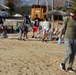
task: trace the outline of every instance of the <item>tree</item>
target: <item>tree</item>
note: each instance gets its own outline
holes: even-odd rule
[[[9,3],[14,3],[16,1],[14,0],[4,0],[4,4],[7,5]]]
[[[10,13],[11,15],[15,13],[15,10],[16,6],[20,6],[22,2],[20,1],[22,0],[4,0],[4,4],[10,8]]]
[[[25,6],[16,7],[15,13],[18,13],[24,16],[25,15],[30,15],[31,13],[31,6],[27,5],[23,5]]]
[[[70,9],[75,10],[76,10],[76,0],[72,0],[70,3]]]
[[[4,0],[4,3],[5,5],[13,3],[15,5],[21,5],[22,4],[21,0]]]

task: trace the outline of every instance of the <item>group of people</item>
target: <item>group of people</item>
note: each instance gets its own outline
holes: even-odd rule
[[[18,40],[24,40],[24,41],[28,41],[28,33],[30,29],[32,29],[32,38],[38,38],[40,34],[40,29],[42,30],[43,33],[43,35],[42,35],[42,42],[44,42],[46,37],[47,39],[48,33],[51,27],[51,24],[50,21],[45,16],[43,20],[43,24],[40,26],[40,21],[41,21],[37,14],[35,15],[34,22],[32,25],[31,21],[28,15],[27,15],[23,17],[23,22],[20,22],[19,23],[17,21],[16,30],[20,34],[18,35]],[[1,38],[6,38],[7,37],[7,33],[4,24],[5,19],[0,16],[0,32],[1,32],[1,36],[0,36]],[[41,27],[41,28],[40,28]]]
[[[60,39],[63,34],[63,31],[65,27],[64,41],[66,52],[65,56],[63,60],[60,64],[61,71],[62,70],[66,71],[66,63],[68,60],[69,58],[69,64],[67,70],[69,72],[75,72],[75,69],[74,71],[72,67],[74,62],[76,51],[76,11],[71,11],[70,13],[70,17],[65,19],[63,22],[63,26],[61,28],[59,32],[60,32],[60,36],[59,37]],[[27,37],[28,32],[29,28],[28,30],[29,26],[28,28],[29,24],[30,24],[32,28],[32,32],[33,32],[32,38],[36,38],[38,37],[34,34],[37,33],[39,31],[39,27],[40,19],[39,20],[37,13],[36,16],[34,20],[34,25],[31,25],[31,22],[28,16],[24,16],[23,23],[21,23],[21,24],[18,29],[19,29],[19,35],[18,40],[22,40],[22,37],[24,41],[25,40],[28,40],[28,35]],[[42,41],[43,43],[48,35],[49,31],[51,28],[51,24],[49,20],[45,17],[44,16],[42,27],[43,34],[42,35]],[[3,30],[4,30],[3,21],[4,21],[1,17],[0,15],[0,31]],[[23,37],[22,36],[23,33]]]
[[[41,21],[37,14],[35,15],[35,18],[34,18],[34,24],[33,25],[31,24],[30,18],[26,15],[26,16],[24,16],[24,18],[23,18],[23,23],[20,24],[20,25],[17,24],[17,26],[19,26],[17,27],[19,29],[19,36],[18,36],[18,40],[25,40],[28,41],[28,36],[27,36],[30,27],[32,28],[32,38],[38,38],[39,37],[38,35],[39,35],[40,32],[40,22]],[[51,27],[51,24],[50,21],[48,21],[48,19],[46,17],[44,17],[42,26],[41,26],[42,28],[41,28],[43,32],[43,35],[42,35],[42,42],[44,42],[45,41],[45,39],[48,36],[48,33]],[[29,26],[31,26],[29,27]],[[19,27],[19,28],[18,27]],[[22,36],[23,35],[23,36]]]

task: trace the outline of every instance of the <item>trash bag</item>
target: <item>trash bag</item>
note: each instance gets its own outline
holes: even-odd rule
[[[58,45],[61,45],[62,43],[62,39],[60,37],[58,40]]]

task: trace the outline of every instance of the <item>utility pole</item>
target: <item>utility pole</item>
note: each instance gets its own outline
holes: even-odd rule
[[[54,9],[54,0],[51,0],[51,2],[52,12]],[[52,16],[52,21],[53,19],[53,14]]]
[[[46,12],[48,12],[48,0],[46,0]]]
[[[54,8],[54,0],[51,0],[52,11]]]
[[[36,0],[36,5],[39,5],[39,0]]]
[[[48,12],[48,0],[46,0],[46,12]],[[48,15],[45,16],[48,17]]]
[[[51,18],[52,22],[52,33],[54,30],[54,19],[52,14]],[[54,9],[54,0],[51,0],[51,2],[52,12]]]

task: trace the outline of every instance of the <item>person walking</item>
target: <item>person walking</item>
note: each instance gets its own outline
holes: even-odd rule
[[[30,19],[28,15],[24,16],[23,22],[24,26],[24,32],[23,39],[24,41],[26,36],[26,41],[28,41],[28,34],[27,36],[28,32],[29,30],[30,32],[30,27],[32,27]]]
[[[24,16],[23,20],[23,24],[22,22],[21,25],[19,27],[19,35],[18,40],[21,40],[23,38],[24,42],[25,40],[28,41],[28,36],[27,35],[29,30],[28,30],[30,26],[31,28],[31,22],[28,16],[26,16],[28,15]],[[22,36],[23,33],[23,37]]]
[[[43,33],[42,38],[42,42],[46,41],[45,38],[48,38],[49,31],[51,27],[50,25],[52,24],[47,20],[49,19],[45,18],[44,19],[42,27]]]
[[[66,70],[66,66],[65,68],[66,64],[66,63],[68,60],[69,58],[69,64],[67,70],[69,72],[75,72],[75,69],[74,71],[72,67],[74,62],[76,50],[76,9],[75,11],[71,11],[70,13],[70,17],[69,17],[67,22],[67,19],[64,20],[62,29],[61,30],[61,34],[63,30],[66,26],[66,28],[64,37],[64,41],[66,52],[65,56],[63,60],[60,65],[61,70],[67,71]],[[61,37],[61,36],[60,35],[60,37]]]
[[[32,38],[36,37],[35,38],[38,36],[36,36],[37,34],[37,31],[39,34],[39,27],[40,19],[37,14],[35,16],[33,29],[32,28],[33,34]],[[36,32],[36,35],[35,34]]]

